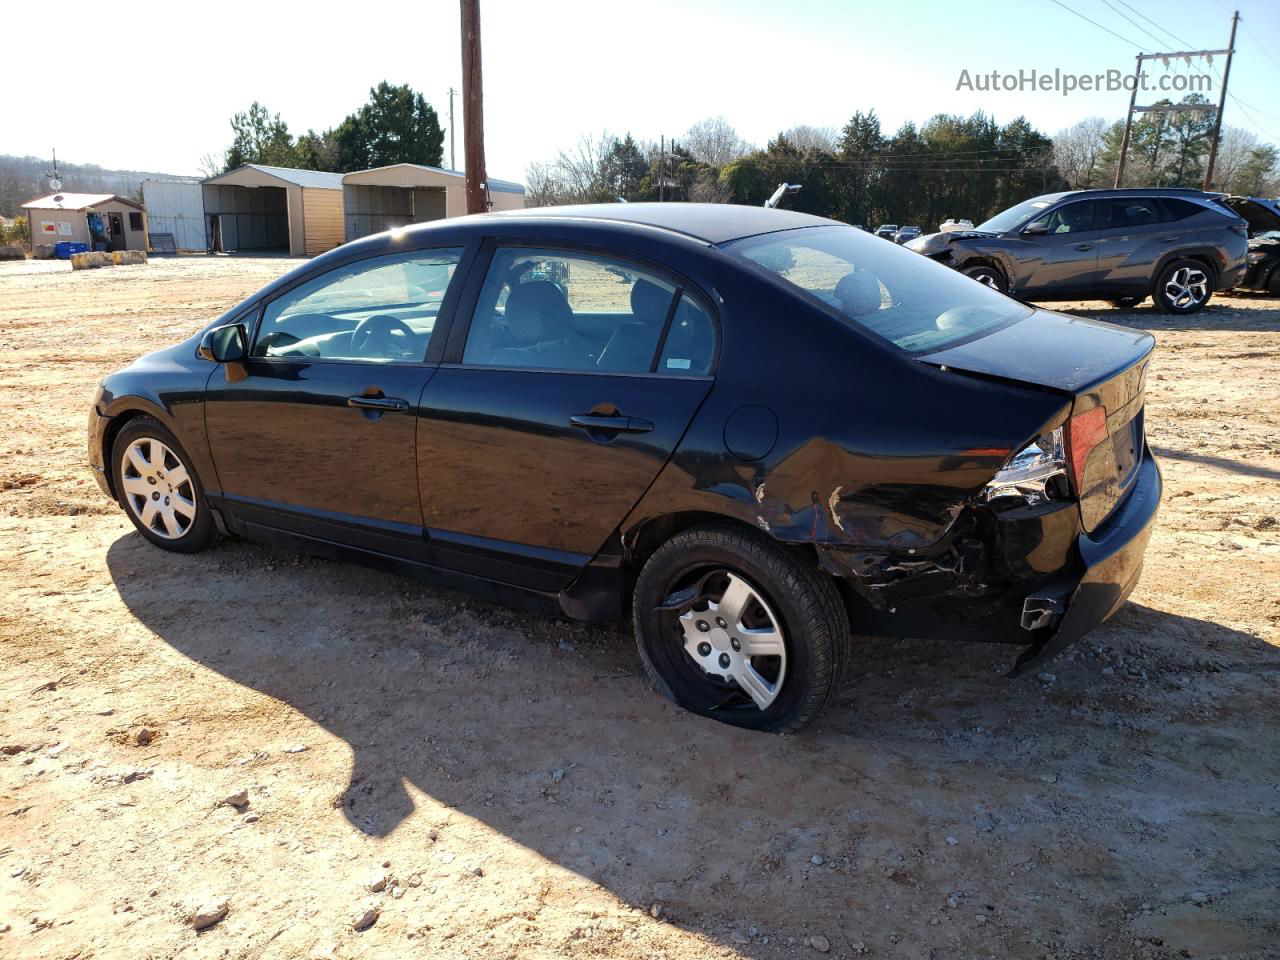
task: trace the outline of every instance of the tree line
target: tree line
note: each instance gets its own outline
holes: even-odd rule
[[[534,163],[526,170],[529,205],[666,199],[761,204],[782,182],[799,183],[803,189],[785,200],[789,208],[873,227],[884,222],[921,225],[927,232],[948,217],[966,217],[978,222],[1030,196],[1061,190],[1112,185],[1124,124],[1091,117],[1051,137],[1020,116],[1002,125],[982,111],[966,116],[939,113],[921,125],[909,121],[888,135],[875,111],[855,112],[841,129],[800,126],[781,131],[762,149],[745,143],[722,116],[699,122],[682,136],[666,144],[609,135],[589,136],[546,163]],[[1213,123],[1213,111],[1145,114],[1134,125],[1124,186],[1201,186]],[[1216,166],[1215,189],[1255,196],[1280,194],[1280,158],[1275,147],[1244,131],[1225,126]],[[1183,103],[1204,103],[1202,95],[1192,94]]]
[[[369,90],[369,100],[334,127],[319,133],[310,129],[295,138],[281,116],[255,100],[246,112],[234,114],[230,121],[234,139],[221,158],[207,154],[200,164],[207,177],[250,163],[334,172],[348,172],[403,162],[434,166],[441,166],[444,135],[436,111],[419,92],[406,85],[393,86],[384,81]]]

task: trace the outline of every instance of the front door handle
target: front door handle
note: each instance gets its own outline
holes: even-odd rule
[[[569,421],[572,426],[590,431],[594,431],[618,433],[644,433],[652,431],[654,427],[652,422],[639,418],[620,415],[611,416],[590,414],[571,416]]]
[[[1163,236],[1158,238],[1160,242],[1164,243],[1173,242],[1179,239],[1177,236]]]
[[[1075,245],[1075,249],[1081,251],[1086,251],[1094,248],[1094,243],[1083,243]]]
[[[348,406],[356,408],[383,411],[405,411],[409,409],[408,401],[402,399],[379,396],[368,396],[360,395],[347,398]]]

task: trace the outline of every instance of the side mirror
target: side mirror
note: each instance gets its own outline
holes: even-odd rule
[[[1027,225],[1022,231],[1023,234],[1032,235],[1042,235],[1048,233],[1048,224],[1043,221],[1036,221]]]
[[[247,334],[243,324],[235,323],[210,329],[204,336],[198,349],[199,356],[214,363],[230,363],[244,360],[247,356]]]

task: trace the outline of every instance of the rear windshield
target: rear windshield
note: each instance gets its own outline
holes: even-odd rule
[[[1030,309],[980,283],[916,253],[845,225],[797,229],[743,239],[727,245],[725,250],[760,265],[825,304],[852,325],[870,331],[910,353],[926,353],[981,336],[1030,315]]]

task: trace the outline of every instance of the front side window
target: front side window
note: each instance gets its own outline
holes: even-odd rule
[[[863,328],[912,353],[925,353],[988,333],[1031,314],[1032,310],[951,269],[895,244],[888,244],[847,225],[797,229],[740,240],[725,246],[728,251],[768,270],[828,306],[852,326]]]
[[[1042,232],[1052,235],[1077,233],[1093,229],[1096,205],[1095,201],[1079,201],[1066,204],[1033,221],[1032,224],[1043,224],[1047,229]]]
[[[704,308],[674,281],[621,260],[590,254],[530,248],[501,248],[494,253],[467,337],[462,362],[475,366],[626,373],[659,372],[672,375],[704,375],[710,371],[715,348],[714,325]]]
[[[310,280],[266,304],[252,353],[256,357],[307,358],[380,362],[422,362],[441,305],[462,254],[460,247],[390,255],[346,264]]]

